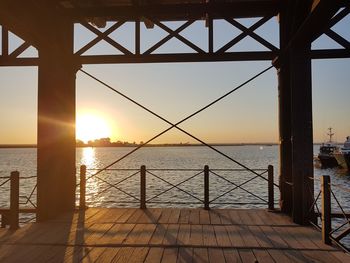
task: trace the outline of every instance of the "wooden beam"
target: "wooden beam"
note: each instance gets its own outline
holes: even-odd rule
[[[38,66],[39,60],[38,58],[13,58],[4,56],[0,56],[0,66],[4,66],[8,67],[9,66]]]
[[[75,58],[75,65],[84,64],[115,64],[144,63],[172,63],[195,62],[202,62],[247,61],[271,61],[276,55],[276,53],[269,51],[258,51],[256,52],[236,52],[219,54],[213,53],[208,53],[202,54],[196,53],[192,54],[188,53],[170,54],[160,54],[138,55],[83,55]],[[0,55],[0,66],[39,66],[39,58],[4,58]]]
[[[248,1],[240,0],[228,2],[189,3],[165,4],[148,3],[137,5],[123,5],[105,6],[99,5],[83,6],[79,6],[65,10],[66,14],[76,21],[81,21],[82,19],[100,17],[107,18],[107,20],[121,20],[135,21],[143,17],[151,17],[155,19],[163,21],[186,20],[200,16],[205,18],[207,13],[211,15],[213,19],[222,18],[222,16],[217,14],[224,14],[234,18],[255,17],[259,17],[269,15],[277,15],[280,1],[276,0],[252,0]]]
[[[339,211],[340,212],[332,212],[331,215],[332,218],[340,218],[342,219],[346,218],[350,218],[350,213],[346,213],[344,215],[343,213]],[[320,213],[315,213],[316,218],[317,217],[321,217],[322,214]]]
[[[113,55],[109,55],[83,56],[76,58],[76,63],[89,64],[107,64],[118,63],[122,64],[133,63],[165,63],[188,62],[203,62],[236,61],[270,61],[275,57],[276,53],[270,52],[234,52],[236,53],[214,54],[158,54],[133,56]],[[312,50],[310,54],[312,59],[331,59],[350,58],[350,50],[344,49],[327,49],[323,50]],[[38,66],[39,62],[39,58],[13,58],[0,56],[0,66]]]
[[[19,213],[36,213],[37,211],[37,209],[35,208],[19,208]],[[10,212],[10,209],[8,208],[1,208],[0,210],[0,214],[5,214]]]
[[[350,50],[348,49],[327,49],[323,50],[312,50],[311,53],[311,58],[314,59],[329,59],[346,58],[350,58]]]
[[[269,51],[258,51],[254,52],[240,52],[224,53],[220,54],[216,53],[211,54],[209,53],[195,53],[161,54],[137,55],[95,55],[87,56],[89,55],[79,57],[79,63],[84,64],[102,64],[125,63],[165,63],[188,62],[208,62],[231,61],[271,61],[276,55],[276,53]]]
[[[65,32],[55,32],[55,29],[59,27],[63,23],[67,22],[72,23],[71,19],[63,14],[61,9],[56,7],[55,2],[53,2],[42,0],[28,0],[24,1],[18,0],[2,0],[0,3],[0,24],[5,25],[6,28],[26,41],[38,49],[40,48],[40,45],[49,46],[55,46],[57,43],[57,36],[62,37]]]

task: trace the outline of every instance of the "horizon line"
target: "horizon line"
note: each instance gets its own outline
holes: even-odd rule
[[[270,146],[279,145],[279,143],[275,142],[242,142],[238,143],[208,143],[209,145],[214,146],[242,146],[249,145]],[[169,146],[167,147],[182,146],[205,146],[204,144],[196,143],[156,143],[152,144],[148,144],[144,145],[144,147]],[[7,144],[0,144],[0,148],[37,148],[37,144],[29,143],[11,143]],[[110,146],[106,145],[96,145],[94,146],[86,144],[82,145],[76,145],[76,148],[93,147],[97,148],[110,147],[134,147],[141,144],[131,144],[133,143],[126,144],[122,144],[116,145],[112,143]],[[315,142],[312,144],[317,145],[321,144],[324,142]],[[341,146],[341,143],[334,143],[336,144],[340,144]]]

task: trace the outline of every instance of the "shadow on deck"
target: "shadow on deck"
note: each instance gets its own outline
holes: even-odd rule
[[[274,213],[261,209],[224,209],[207,211],[202,209],[182,209],[170,208],[166,209],[156,208],[149,209],[117,208],[90,208],[85,211],[67,214],[49,222],[29,224],[16,231],[12,231],[5,229],[0,230],[0,262],[7,262],[168,262],[281,262],[350,262],[350,256],[340,251],[335,247],[322,244],[321,234],[312,228],[299,226],[291,222],[290,218],[280,213]]]

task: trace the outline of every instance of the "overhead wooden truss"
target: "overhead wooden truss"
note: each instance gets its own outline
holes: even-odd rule
[[[125,21],[118,21],[104,32],[99,31],[98,29],[87,23],[81,24],[87,29],[96,34],[96,38],[91,41],[76,52],[75,54],[80,57],[82,64],[120,63],[149,62],[185,62],[208,61],[256,60],[270,60],[278,53],[278,48],[254,32],[257,29],[271,19],[272,16],[262,18],[252,26],[248,28],[233,18],[224,19],[233,26],[241,30],[241,33],[219,49],[214,50],[214,31],[213,20],[207,19],[207,42],[204,46],[208,47],[204,49],[197,45],[192,40],[180,34],[198,20],[194,19],[182,22],[182,24],[175,29],[170,28],[166,23],[153,18],[147,18],[148,22],[166,32],[167,35],[150,47],[143,51],[141,50],[142,42],[140,30],[140,21],[134,22],[135,26],[134,46],[133,51],[122,45],[116,40],[108,36],[118,29]],[[249,35],[268,50],[266,51],[256,51],[250,52],[246,51],[234,52],[230,51],[231,48],[242,40]],[[120,55],[85,55],[83,54],[91,48],[101,40],[105,41],[111,45],[121,53]],[[159,53],[158,50],[173,39],[177,39],[183,45],[189,48],[189,52],[181,53],[175,51],[166,53]]]
[[[81,21],[79,24],[97,36],[74,52],[78,64],[133,63],[176,62],[230,61],[271,60],[279,55],[279,47],[277,47],[268,40],[255,31],[258,29],[272,18],[274,14],[261,17],[254,23],[248,27],[242,24],[238,19],[228,15],[225,13],[218,15],[234,28],[240,30],[241,33],[234,37],[221,47],[215,48],[214,19],[208,15],[206,18],[200,16],[194,17],[185,21],[175,29],[170,28],[167,23],[152,17],[142,17],[142,21],[138,20],[131,22],[127,19],[114,22],[108,29],[102,31],[97,27],[86,21]],[[328,29],[324,31],[324,34],[340,45],[343,48],[315,50],[310,51],[313,59],[334,58],[350,58],[350,42],[342,36],[334,31],[332,27],[346,17],[350,12],[350,7],[345,7],[332,18],[328,25]],[[38,65],[38,58],[34,56],[32,57],[24,57],[20,56],[33,45],[25,40],[20,46],[9,52],[9,31],[4,27],[2,27],[1,34],[1,45],[0,66],[34,66]],[[197,21],[202,21],[204,26],[206,27],[207,41],[205,49],[197,45],[190,39],[181,34],[186,29],[187,29]],[[154,44],[145,50],[141,50],[143,46],[143,40],[141,36],[141,23],[145,23],[148,28],[156,26],[166,32],[166,36],[161,38]],[[135,34],[131,37],[134,39],[133,47],[122,45],[117,38],[111,36],[111,34],[119,30],[126,23],[134,23],[134,30],[129,34]],[[259,50],[253,51],[249,50],[231,51],[235,46],[248,36],[264,47],[264,51]],[[176,39],[182,45],[188,47],[189,51],[185,53],[180,53],[175,50],[166,53],[157,51],[171,40]],[[116,52],[111,52],[112,54],[99,55],[88,52],[102,41],[105,41],[114,48]]]

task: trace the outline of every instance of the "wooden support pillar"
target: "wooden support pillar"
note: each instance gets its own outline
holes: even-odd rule
[[[291,214],[295,223],[302,224],[308,224],[310,220],[314,219],[313,212],[309,212],[313,199],[314,184],[310,177],[313,177],[313,142],[312,119],[312,95],[311,72],[311,46],[310,39],[305,37],[296,39],[295,37],[311,11],[311,1],[296,1],[288,0],[284,2],[279,15],[280,25],[281,48],[282,52],[276,65],[278,69],[279,91],[280,165],[280,175],[281,207],[282,211]]]
[[[313,137],[312,114],[312,95],[311,72],[310,46],[296,47],[292,48],[290,57],[291,83],[292,133],[292,167],[293,189],[293,222],[300,224],[308,224],[310,219],[313,217],[309,210],[313,202],[314,182],[308,178],[313,177]]]
[[[280,161],[279,174],[280,196],[280,200],[279,204],[282,212],[289,214],[291,214],[293,205],[292,196],[292,187],[290,183],[292,182],[292,154],[291,131],[291,104],[290,97],[291,99],[289,80],[289,73],[288,66],[284,64],[278,71],[278,83],[279,105],[279,157]]]
[[[76,72],[78,68],[74,63],[73,54],[73,23],[63,21],[59,24],[52,28],[49,35],[44,35],[40,42],[39,51],[38,86],[38,142],[37,158],[38,192],[37,196],[38,212],[37,217],[38,221],[43,221],[55,217],[64,212],[73,211],[75,206],[76,171],[75,168],[75,98],[75,82]]]
[[[291,184],[292,180],[292,155],[291,132],[292,125],[291,124],[291,98],[290,75],[289,56],[286,54],[282,61],[277,65],[278,81],[279,119],[279,161],[280,159],[279,169],[280,203],[279,201],[281,211],[291,215],[293,203],[292,196],[292,188]],[[279,15],[280,41],[280,49],[284,50],[287,46],[291,38],[291,27],[290,18],[288,10],[288,5],[284,4]]]
[[[312,111],[312,88],[311,55],[311,44],[308,39],[299,39],[290,46],[289,51],[290,86],[291,90],[291,121],[292,127],[291,131],[292,145],[292,171],[293,193],[293,210],[292,215],[294,223],[303,224],[309,224],[309,220],[314,218],[313,212],[309,212],[311,206],[313,202],[314,186],[314,181],[309,179],[313,176],[313,134]],[[309,1],[298,1],[293,7],[295,11],[292,22],[294,26],[293,31],[297,32],[299,28],[311,11],[311,6]]]

